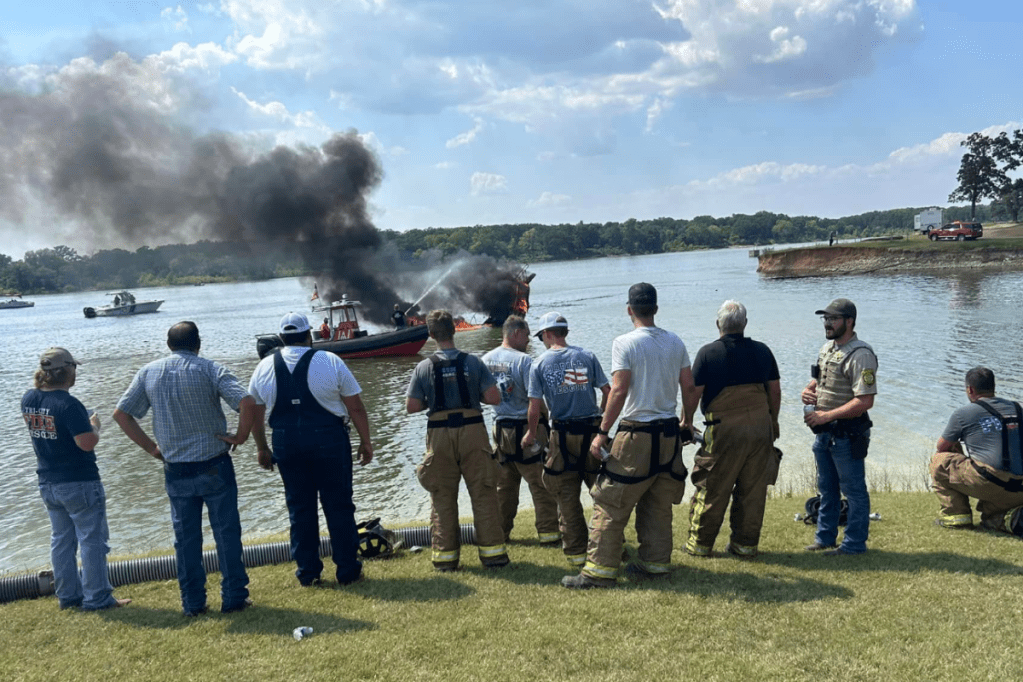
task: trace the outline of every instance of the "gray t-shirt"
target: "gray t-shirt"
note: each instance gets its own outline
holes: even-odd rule
[[[426,403],[428,407],[428,415],[437,412],[434,381],[434,366],[428,357],[420,362],[415,368],[407,390],[407,397],[418,399]],[[496,383],[493,376],[478,356],[467,354],[465,361],[470,409],[481,410],[481,395]],[[446,409],[457,409],[461,407],[461,399],[459,393],[457,377],[454,363],[450,367],[445,368],[443,384]],[[456,349],[438,350],[436,354],[454,360],[460,351]]]
[[[963,442],[968,455],[973,459],[988,465],[997,470],[1003,470],[1002,423],[981,406],[975,403],[971,403],[958,409],[952,414],[942,435],[943,439],[952,442]],[[979,398],[988,403],[1004,416],[1011,416],[1015,414],[1015,408],[1011,401],[1001,398]]]
[[[608,381],[599,362],[593,353],[576,346],[569,345],[565,348],[549,349],[532,363],[528,393],[529,398],[544,398],[553,420],[583,419],[600,416],[599,404],[596,399],[595,390],[607,385]]]
[[[631,371],[631,383],[620,415],[622,419],[645,422],[677,417],[677,398],[679,391],[679,375],[684,368],[690,366],[690,359],[685,345],[675,333],[656,327],[640,327],[613,340],[611,374],[621,370]]]
[[[514,349],[501,346],[485,354],[482,359],[494,377],[501,392],[501,403],[493,408],[497,419],[526,419],[529,402],[527,392],[532,359],[529,355]]]

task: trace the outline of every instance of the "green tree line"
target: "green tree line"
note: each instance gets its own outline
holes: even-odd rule
[[[913,217],[921,208],[902,208],[834,219],[809,216],[792,216],[764,211],[751,215],[739,214],[726,217],[698,216],[691,219],[662,218],[601,223],[480,225],[468,227],[415,229],[404,232],[382,231],[383,240],[393,242],[405,259],[414,260],[431,251],[448,255],[465,252],[526,263],[617,255],[638,255],[744,245],[781,244],[855,238],[903,233],[913,229]],[[27,252],[21,261],[0,253],[0,291],[32,294],[227,281],[250,281],[309,274],[295,245],[283,242],[255,245],[244,243],[201,241],[197,243],[140,248],[135,251],[113,249],[82,256],[66,245]],[[969,219],[973,213],[982,222],[1006,218],[1008,209],[1003,201],[984,205],[945,208],[945,220]]]

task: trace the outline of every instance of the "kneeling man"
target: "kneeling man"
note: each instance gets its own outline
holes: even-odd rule
[[[947,528],[973,528],[973,521],[969,498],[977,498],[982,528],[1008,532],[1007,513],[1023,505],[1023,435],[1020,428],[1022,417],[1020,404],[995,396],[995,376],[989,368],[976,367],[966,372],[966,393],[971,403],[954,411],[937,445],[937,451],[930,462],[930,472],[935,490],[941,503],[941,514],[935,524]]]

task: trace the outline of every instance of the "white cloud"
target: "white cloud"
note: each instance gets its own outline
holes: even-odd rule
[[[477,171],[473,173],[470,179],[470,184],[471,194],[475,196],[483,194],[503,193],[507,188],[507,180],[505,176],[491,173]]]
[[[161,70],[167,72],[183,72],[187,70],[200,70],[210,72],[216,72],[220,67],[237,61],[238,57],[214,43],[204,43],[193,46],[183,42],[178,42],[171,49],[146,57],[144,61],[152,64]]]
[[[323,123],[315,112],[310,111],[291,113],[283,103],[276,101],[261,104],[249,98],[242,92],[232,86],[231,90],[252,110],[262,115],[271,117],[283,123],[289,124],[297,128],[307,128],[317,130],[327,134],[331,133],[331,128]],[[376,137],[372,132],[362,137],[364,142],[376,142]]]
[[[176,8],[167,7],[162,10],[160,15],[163,22],[171,27],[174,31],[191,33],[191,29],[188,22],[188,15],[179,4]]]
[[[805,176],[818,175],[827,171],[826,167],[808,164],[789,164],[785,165],[774,162],[765,162],[730,170],[719,174],[707,180],[695,180],[690,182],[688,186],[696,188],[703,186],[717,188],[742,185],[753,185],[771,181],[788,182],[799,179]]]
[[[544,191],[537,199],[528,201],[526,205],[529,208],[545,207],[563,205],[571,201],[571,197],[567,195],[554,193],[549,191]]]
[[[475,126],[470,130],[460,134],[446,141],[446,147],[450,149],[469,144],[474,141],[479,132],[483,131],[484,125],[483,119],[475,118]]]
[[[438,162],[438,163],[434,164],[433,168],[440,170],[446,170],[457,167],[457,163],[449,161]]]

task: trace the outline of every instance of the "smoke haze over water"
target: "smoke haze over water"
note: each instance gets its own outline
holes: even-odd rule
[[[393,250],[387,248],[368,214],[368,196],[384,178],[380,162],[355,131],[334,135],[320,146],[279,146],[265,153],[253,151],[243,138],[224,132],[198,134],[183,122],[186,110],[202,100],[192,89],[168,76],[148,61],[137,62],[121,52],[102,64],[81,58],[54,72],[34,79],[10,70],[0,71],[0,160],[6,172],[0,176],[0,219],[13,225],[52,225],[53,242],[100,248],[124,248],[208,239],[246,242],[257,250],[261,242],[280,240],[295,243],[319,285],[321,298],[336,301],[343,293],[363,302],[369,320],[386,323],[394,303],[411,303],[437,276],[425,263],[402,263]],[[422,307],[449,307],[454,312],[498,313],[503,282],[517,267],[466,253],[445,286],[438,286]]]

